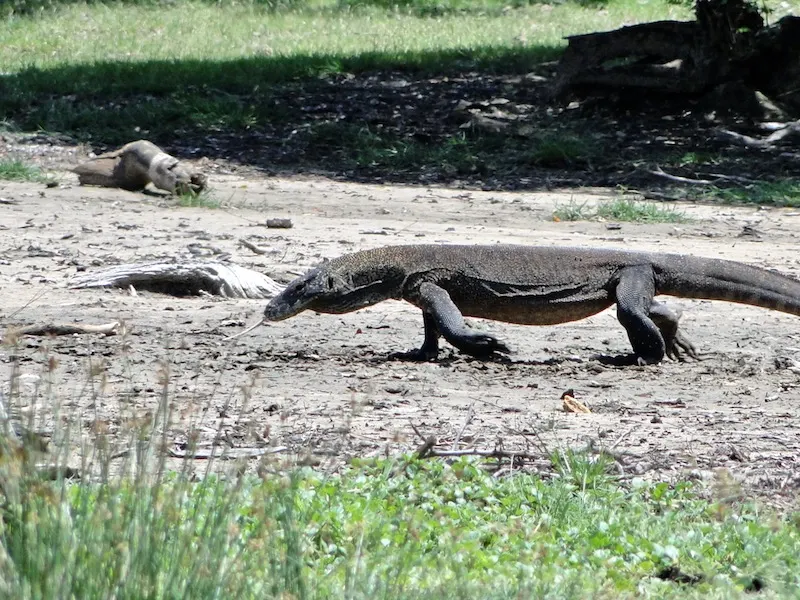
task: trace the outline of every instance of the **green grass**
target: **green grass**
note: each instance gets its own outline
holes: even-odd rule
[[[800,583],[800,533],[798,516],[780,516],[751,505],[733,506],[699,499],[691,486],[637,481],[621,486],[608,473],[608,464],[580,455],[566,455],[555,463],[559,469],[551,482],[528,475],[495,478],[474,461],[368,461],[330,477],[307,469],[259,478],[210,476],[197,483],[178,475],[91,483],[43,482],[27,476],[19,489],[7,478],[10,462],[6,456],[1,531],[4,598],[167,598],[178,597],[205,598],[617,598],[744,598],[753,587],[765,588],[771,597],[794,597]],[[679,575],[692,578],[693,586],[669,580]]]
[[[800,181],[793,180],[766,182],[759,182],[739,187],[720,188],[712,186],[699,192],[695,191],[692,196],[700,200],[739,204],[754,204],[766,206],[800,207]]]
[[[510,11],[508,3],[488,1],[436,2],[440,7],[472,8],[434,19],[405,10],[396,11],[371,4],[355,10],[332,0],[324,0],[300,9],[273,11],[259,3],[242,2],[205,3],[186,1],[157,5],[147,2],[139,4],[65,4],[59,11],[43,13],[35,19],[19,18],[10,20],[0,31],[0,62],[8,73],[30,68],[47,69],[69,64],[94,64],[100,62],[119,62],[211,60],[221,62],[246,58],[326,57],[333,64],[338,58],[357,65],[359,56],[373,54],[403,62],[417,54],[459,49],[466,64],[477,59],[471,52],[481,48],[501,50],[523,46],[564,47],[563,35],[611,28],[631,18],[640,21],[688,14],[686,9],[655,1],[616,0],[601,11],[569,3],[552,5],[524,4]],[[284,79],[286,72],[269,76],[270,81]],[[330,64],[333,72],[346,65]],[[265,81],[250,81],[251,87]]]
[[[534,65],[557,58],[564,45],[563,35],[617,26],[621,23],[683,15],[686,11],[657,1],[618,0],[602,11],[575,5],[525,5],[509,10],[500,2],[464,2],[475,10],[461,10],[439,17],[420,16],[411,10],[387,10],[370,6],[353,8],[326,0],[295,10],[270,10],[261,3],[221,3],[177,2],[173,4],[66,4],[59,10],[8,20],[0,30],[0,60],[4,73],[0,78],[0,109],[14,127],[24,132],[39,129],[67,133],[81,140],[115,146],[139,134],[164,142],[189,133],[240,132],[284,122],[297,111],[287,106],[275,86],[294,86],[301,99],[303,80],[311,83],[323,76],[380,71],[413,71],[431,73],[457,73],[476,70],[498,73],[528,73]]]
[[[44,174],[40,168],[28,164],[20,159],[0,159],[0,180],[13,181],[23,181],[41,183],[49,182],[51,179]]]
[[[601,219],[629,222],[656,223],[683,223],[691,220],[680,210],[673,205],[668,205],[652,202],[637,201],[625,198],[622,198],[599,204],[596,211],[596,216]]]
[[[611,201],[600,202],[596,205],[590,205],[586,202],[581,203],[573,201],[556,206],[553,212],[554,219],[558,221],[600,220],[645,223],[684,223],[692,221],[684,212],[672,205],[666,205],[659,203],[632,200],[627,198],[619,198]]]
[[[443,139],[420,140],[365,126],[337,123],[322,123],[310,127],[307,133],[308,144],[314,151],[336,157],[342,163],[352,168],[380,168],[395,174],[417,170],[442,172],[451,177],[477,174],[487,176],[502,174],[506,171],[517,170],[532,165],[551,167],[561,167],[585,165],[601,155],[602,147],[591,139],[573,133],[555,133],[525,137],[500,134],[461,131]]]
[[[205,189],[198,193],[190,192],[177,194],[178,205],[184,207],[196,207],[214,209],[219,208],[221,205],[220,201],[207,189]]]

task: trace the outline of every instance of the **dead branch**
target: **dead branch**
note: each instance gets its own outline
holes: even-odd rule
[[[273,297],[284,288],[272,279],[255,271],[231,264],[213,263],[190,263],[186,264],[164,263],[139,263],[118,265],[96,273],[84,274],[74,277],[68,286],[72,288],[114,287],[123,288],[131,287],[176,296],[190,296],[205,293],[231,298],[265,299]]]
[[[635,428],[637,426],[632,426],[627,429],[608,447],[607,452],[612,452]]]
[[[130,143],[115,151],[102,154],[79,165],[72,170],[78,175],[80,184],[120,188],[133,191],[143,190],[149,182],[158,188],[174,193],[198,193],[207,187],[206,175],[183,166],[178,159],[164,152],[156,145],[146,140],[140,140]]]
[[[764,140],[755,138],[728,130],[720,129],[714,132],[714,137],[718,140],[756,149],[769,149],[769,144]]]
[[[69,324],[57,323],[53,323],[25,326],[17,328],[9,328],[5,337],[8,338],[15,336],[29,335],[32,336],[44,336],[51,335],[56,336],[78,334],[93,334],[114,335],[118,334],[121,323],[117,321],[111,323],[100,325]]]
[[[679,183],[699,185],[711,185],[715,183],[711,180],[699,179],[693,179],[669,174],[663,171],[659,166],[654,170],[647,170],[650,174],[667,179],[667,180]]]
[[[216,459],[229,460],[245,458],[251,458],[265,455],[281,453],[287,451],[289,447],[283,446],[275,446],[277,447],[245,448],[229,448],[222,450],[213,447],[209,448],[197,448],[184,450],[179,448],[170,448],[168,452],[170,457],[177,458],[189,458],[199,460]]]
[[[761,139],[724,129],[719,129],[715,131],[715,137],[719,140],[756,149],[773,149],[777,143],[783,141],[786,137],[800,135],[800,121],[796,121],[787,123],[766,137]]]
[[[541,456],[523,452],[510,451],[499,449],[494,449],[490,450],[474,448],[454,450],[439,450],[431,449],[426,455],[419,458],[430,457],[449,457],[472,456],[478,456],[490,458],[502,458],[515,459],[536,460],[541,458]]]
[[[247,248],[256,254],[261,255],[267,254],[270,250],[263,249],[243,238],[239,238],[239,243],[243,246]]]

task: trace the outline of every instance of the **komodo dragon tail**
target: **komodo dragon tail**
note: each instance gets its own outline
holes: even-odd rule
[[[725,301],[762,307],[800,316],[800,280],[769,270],[726,260],[674,255],[668,255],[656,258],[653,262],[658,293],[682,297]]]

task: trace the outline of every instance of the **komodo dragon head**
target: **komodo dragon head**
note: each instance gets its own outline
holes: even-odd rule
[[[354,311],[391,298],[400,298],[405,275],[400,269],[386,265],[382,265],[377,261],[359,261],[359,256],[363,253],[355,253],[325,262],[293,281],[277,296],[270,301],[265,310],[264,317],[266,321],[277,321],[286,319],[306,310],[311,310],[316,312],[340,314]]]

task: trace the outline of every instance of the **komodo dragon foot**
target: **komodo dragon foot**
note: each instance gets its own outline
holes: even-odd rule
[[[398,360],[417,361],[428,361],[435,360],[439,353],[439,337],[443,336],[454,346],[463,352],[479,359],[488,359],[497,354],[507,354],[511,352],[510,348],[491,334],[476,332],[464,324],[459,315],[456,323],[444,322],[444,327],[440,327],[439,323],[434,315],[427,312],[423,313],[425,331],[425,340],[419,349],[403,352],[397,352],[390,354],[389,358]]]

